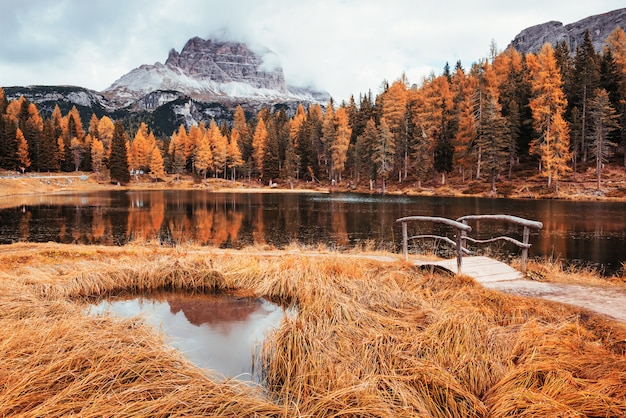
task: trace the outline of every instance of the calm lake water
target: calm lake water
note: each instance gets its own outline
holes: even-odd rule
[[[553,257],[576,263],[591,264],[611,273],[619,269],[626,258],[626,204],[619,202],[578,202],[551,200],[524,200],[477,198],[417,197],[352,194],[270,193],[265,194],[227,193],[208,193],[204,191],[110,191],[88,194],[40,196],[14,202],[16,206],[0,210],[0,244],[20,241],[123,245],[133,239],[158,240],[166,245],[189,242],[226,248],[239,248],[252,244],[267,244],[280,248],[294,242],[315,246],[321,243],[335,249],[350,248],[368,243],[375,248],[399,250],[401,243],[401,227],[394,222],[399,217],[415,215],[441,216],[454,219],[467,214],[509,214],[543,222],[544,229],[531,235],[531,257]],[[494,235],[519,233],[516,227],[482,222],[474,225],[474,235],[485,237]],[[425,224],[422,232],[433,231],[432,226]]]
[[[148,323],[162,332],[171,346],[179,350],[199,367],[216,371],[225,378],[230,377],[245,381],[259,382],[259,367],[255,363],[265,333],[271,329],[278,327],[284,314],[283,309],[262,299],[237,298],[226,295],[198,295],[168,294],[159,297],[104,301],[90,308],[92,314],[101,314],[106,312],[125,317],[133,317],[139,315]]]

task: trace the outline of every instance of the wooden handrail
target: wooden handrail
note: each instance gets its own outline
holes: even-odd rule
[[[408,230],[407,223],[413,221],[428,222],[441,223],[455,228],[456,232],[455,236],[456,240],[455,240],[457,256],[457,269],[458,273],[461,273],[463,248],[462,241],[466,233],[472,230],[471,226],[448,218],[424,216],[410,216],[397,219],[396,222],[397,222],[402,224],[403,244],[403,252],[407,261],[408,259]],[[429,237],[441,239],[450,242],[449,238],[430,235],[425,237]]]
[[[490,215],[469,215],[461,217],[456,220],[441,217],[421,216],[410,216],[397,219],[396,222],[402,223],[403,247],[403,252],[407,261],[408,259],[408,239],[429,238],[439,239],[456,246],[458,273],[461,273],[462,259],[463,252],[470,252],[462,246],[466,240],[476,243],[485,243],[503,240],[510,242],[522,248],[521,271],[525,274],[528,255],[528,249],[532,246],[529,242],[530,229],[541,229],[544,225],[540,222],[509,215],[494,214]],[[466,234],[472,230],[467,221],[479,220],[502,221],[517,224],[524,227],[522,241],[506,236],[496,237],[484,240],[480,240],[469,237]],[[452,227],[456,230],[455,241],[447,237],[432,235],[420,235],[409,237],[407,223],[412,221],[441,223]]]
[[[507,222],[511,223],[515,223],[533,229],[542,229],[543,226],[542,222],[530,220],[523,218],[511,215],[491,214],[485,215],[468,215],[461,217],[457,219],[458,222],[462,222],[472,220],[498,220]]]
[[[498,240],[505,240],[514,244],[521,248],[522,248],[521,263],[521,272],[526,274],[528,254],[528,250],[532,245],[529,243],[530,229],[541,230],[543,226],[542,222],[530,220],[515,216],[495,214],[487,215],[469,215],[458,218],[457,221],[466,224],[471,220],[481,220],[502,221],[517,224],[523,226],[523,240],[522,242],[506,236],[493,238],[488,240],[478,240],[467,238],[465,238],[473,242],[480,243],[492,242]]]

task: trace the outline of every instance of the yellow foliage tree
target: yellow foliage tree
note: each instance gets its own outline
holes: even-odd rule
[[[234,181],[236,178],[236,169],[243,165],[243,161],[241,151],[239,147],[239,135],[240,135],[238,130],[232,130],[230,140],[228,144],[228,148],[227,155],[228,153],[227,163],[228,167],[231,171],[231,179]]]
[[[130,168],[136,170],[147,170],[149,167],[149,161],[151,154],[151,150],[148,146],[147,140],[143,131],[140,128],[137,132],[130,146],[129,161]]]
[[[160,151],[158,147],[154,147],[151,154],[149,166],[151,176],[155,179],[162,179],[165,177],[164,162]]]
[[[222,133],[219,128],[213,120],[211,120],[208,131],[209,133],[209,140],[211,148],[212,158],[212,167],[216,177],[225,169],[227,160],[228,140]]]
[[[201,137],[198,140],[195,151],[195,168],[198,172],[202,173],[204,178],[208,177],[207,176],[207,172],[213,163],[213,158],[210,143],[209,132],[205,131]]]
[[[94,172],[95,172],[97,177],[100,178],[105,166],[104,163],[104,158],[105,154],[103,142],[97,138],[94,138],[92,143],[91,150],[92,167]]]
[[[31,162],[29,156],[28,144],[20,128],[17,128],[16,134],[17,144],[17,153],[19,162],[23,173],[29,166],[30,168]]]
[[[252,144],[252,155],[256,168],[262,178],[263,166],[263,161],[265,149],[268,137],[268,134],[265,123],[261,117],[259,120],[254,132]]]
[[[349,123],[348,113],[344,107],[340,107],[335,114],[335,136],[331,148],[332,174],[335,180],[340,183],[347,158],[348,150],[352,133],[352,129]]]
[[[106,158],[110,158],[111,147],[111,143],[114,133],[114,124],[112,120],[107,116],[103,116],[100,120],[98,124],[98,134],[99,138],[103,145],[105,152]]]
[[[563,83],[551,45],[546,42],[538,55],[528,54],[527,61],[530,73],[533,98],[530,103],[535,130],[539,133],[539,137],[533,140],[530,145],[531,152],[539,155],[541,162],[540,171],[547,179],[548,188],[555,181],[555,189],[558,194],[558,182],[563,174],[571,170],[567,164],[570,159],[569,144],[569,127],[563,117],[567,103],[562,87]]]
[[[76,137],[72,137],[70,144],[71,153],[75,169],[75,171],[78,171],[84,154],[85,150],[81,141]]]

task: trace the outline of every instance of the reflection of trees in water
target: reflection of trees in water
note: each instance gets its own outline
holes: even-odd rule
[[[328,195],[284,194],[244,194],[210,193],[203,191],[158,191],[133,192],[122,191],[75,195],[57,195],[25,199],[0,212],[3,243],[25,240],[33,242],[91,243],[109,245],[122,245],[133,239],[158,239],[163,243],[174,245],[184,242],[194,242],[222,247],[237,248],[253,243],[270,244],[279,248],[293,242],[312,245],[320,243],[345,247],[366,239],[380,249],[382,243],[394,242],[399,249],[400,227],[394,223],[397,217],[421,214],[454,218],[467,214],[506,213],[543,222],[545,228],[531,235],[531,256],[543,255],[567,259],[591,259],[598,263],[617,262],[625,258],[624,203],[602,202],[570,202],[550,200],[538,201],[447,198],[399,198]],[[521,233],[514,225],[482,223],[471,224],[478,236],[506,235],[520,237]],[[424,233],[439,233],[433,226]],[[519,257],[519,250],[513,249],[511,253]]]
[[[21,215],[19,218],[19,233],[20,241],[25,241],[28,239],[30,230],[30,221],[32,217],[32,213],[23,206],[21,210]]]
[[[230,332],[230,328],[233,323],[248,321],[252,315],[262,313],[268,313],[268,311],[264,306],[262,300],[258,299],[240,298],[224,295],[178,295],[171,294],[162,296],[169,303],[171,313],[175,314],[182,311],[188,321],[192,324],[199,326],[203,324],[208,324],[216,327],[225,333]]]
[[[333,201],[331,205],[331,210],[330,214],[331,218],[331,229],[335,235],[336,239],[336,244],[340,246],[347,247],[349,246],[349,239],[348,234],[346,228],[346,214],[345,207],[343,202]]]

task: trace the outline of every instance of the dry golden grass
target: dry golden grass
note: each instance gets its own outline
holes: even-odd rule
[[[121,248],[51,244],[15,244],[0,248],[0,415],[39,416],[188,416],[385,416],[463,417],[510,416],[622,416],[626,414],[626,325],[572,307],[499,293],[483,288],[467,278],[424,273],[402,262],[388,263],[330,255],[311,257],[285,252],[279,257],[264,257],[251,252],[219,251],[196,247],[161,248],[148,245],[133,245]],[[229,292],[267,298],[293,307],[295,314],[286,316],[279,329],[267,336],[262,349],[264,388],[232,381],[219,382],[166,346],[157,332],[137,319],[122,320],[85,315],[86,301],[108,295],[149,292],[160,290],[183,292]]]

